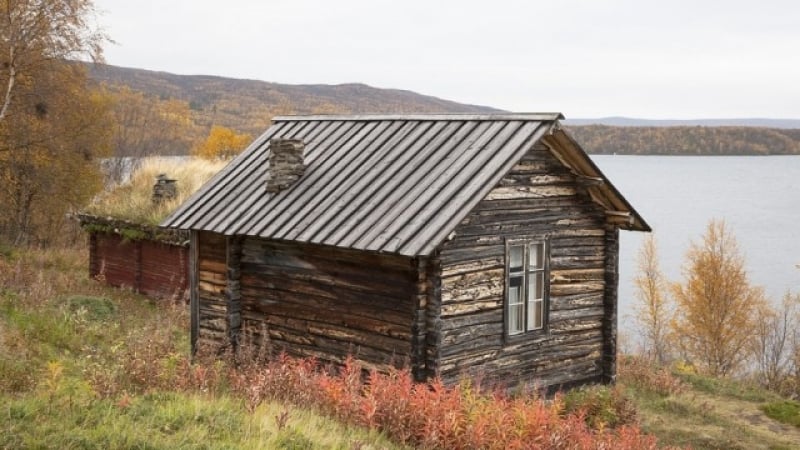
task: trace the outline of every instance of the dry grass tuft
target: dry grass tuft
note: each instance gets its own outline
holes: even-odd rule
[[[132,176],[130,182],[115,187],[99,195],[86,209],[87,213],[99,216],[121,219],[147,224],[156,225],[226,165],[225,161],[210,161],[197,158],[178,160],[171,158],[152,157],[144,160]],[[158,175],[163,173],[177,181],[178,196],[174,199],[155,206],[151,201],[152,188]]]

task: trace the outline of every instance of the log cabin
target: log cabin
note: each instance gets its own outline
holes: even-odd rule
[[[161,223],[163,227],[190,230],[190,295],[192,348],[237,349],[243,342],[336,364],[351,354],[368,368],[409,367],[417,381],[440,377],[449,384],[469,375],[510,387],[525,383],[550,389],[594,382],[613,382],[616,371],[617,309],[619,229],[651,231],[648,225],[561,126],[559,113],[476,115],[380,115],[276,117],[265,133]]]

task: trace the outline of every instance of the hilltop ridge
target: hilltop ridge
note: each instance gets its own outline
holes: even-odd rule
[[[260,135],[269,125],[271,118],[276,115],[295,114],[434,113],[493,113],[506,111],[488,106],[464,104],[406,90],[377,88],[362,83],[297,85],[205,75],[181,75],[163,72],[96,64],[87,66],[91,80],[104,85],[113,93],[127,88],[142,93],[158,108],[158,103],[176,100],[184,103],[189,122],[176,138],[164,144],[149,146],[167,154],[186,154],[192,146],[204,139],[212,125],[218,125],[255,136]],[[597,119],[569,119],[562,121],[587,152],[595,154],[724,155],[800,155],[800,119],[722,119],[654,120],[619,117]],[[118,150],[117,155],[131,155],[131,150],[123,151]],[[119,125],[123,130],[127,125],[123,123]]]

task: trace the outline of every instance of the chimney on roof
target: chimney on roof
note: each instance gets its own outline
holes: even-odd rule
[[[174,199],[177,195],[177,188],[176,181],[178,180],[168,178],[166,174],[162,173],[156,177],[156,182],[153,187],[152,200],[153,204],[160,204],[169,199]]]
[[[303,161],[304,144],[302,140],[296,139],[272,139],[270,142],[269,169],[267,175],[267,192],[276,193],[288,187],[296,181],[303,175],[305,168]]]

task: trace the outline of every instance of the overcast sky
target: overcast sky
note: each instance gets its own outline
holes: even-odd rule
[[[616,116],[662,119],[723,118],[800,118],[800,0],[721,1],[577,0],[522,1],[314,0],[95,0],[99,23],[116,43],[105,47],[108,64],[185,74],[205,74],[297,84],[333,84],[359,82],[378,87],[405,89],[460,102],[486,105],[513,111],[561,111],[570,119]]]

